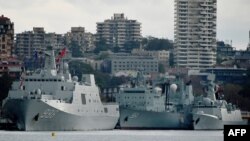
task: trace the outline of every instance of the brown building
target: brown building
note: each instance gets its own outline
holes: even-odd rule
[[[0,60],[3,60],[11,56],[11,53],[13,49],[14,43],[14,23],[10,21],[10,19],[6,17],[5,18],[2,14],[2,16],[0,16]]]
[[[5,73],[7,73],[10,77],[15,78],[19,78],[20,75],[22,71],[22,62],[16,58],[14,57],[8,57],[10,58],[5,58],[5,60],[1,60],[0,63],[0,77]]]

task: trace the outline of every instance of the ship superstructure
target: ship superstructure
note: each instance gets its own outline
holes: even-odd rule
[[[138,129],[192,129],[192,119],[190,110],[190,104],[193,100],[192,90],[192,86],[188,84],[184,84],[182,80],[176,78],[172,81],[167,81],[171,79],[169,77],[165,79],[164,83],[160,83],[160,86],[156,84],[151,85],[147,85],[141,72],[138,72],[136,82],[129,87],[125,87],[121,88],[116,98],[116,102],[118,102],[120,107],[120,116],[119,123],[121,128]]]
[[[236,106],[230,103],[227,103],[227,101],[220,99],[219,101],[218,97],[217,88],[218,88],[214,82],[215,78],[215,74],[209,74],[207,78],[208,82],[205,85],[205,94],[201,96],[196,97],[194,102],[193,111],[193,123],[194,129],[207,130],[216,130],[223,129],[225,124],[226,125],[246,125],[247,121],[243,121],[240,109],[236,108]]]

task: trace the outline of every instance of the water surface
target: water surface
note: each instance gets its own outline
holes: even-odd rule
[[[223,131],[200,131],[166,130],[112,130],[110,131],[64,131],[57,132],[59,131],[51,132],[34,132],[14,131],[0,131],[0,141],[223,141]],[[54,136],[51,134],[54,133]]]

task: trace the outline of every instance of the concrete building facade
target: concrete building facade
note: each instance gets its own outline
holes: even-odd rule
[[[247,51],[250,51],[250,30],[249,32],[249,42],[247,47]]]
[[[125,18],[123,13],[119,14],[114,14],[114,16],[110,19],[108,19],[103,22],[98,22],[97,25],[97,29],[96,40],[99,41],[103,41],[108,45],[111,47],[118,47],[122,48],[124,47],[126,43],[136,42],[140,42],[142,37],[141,36],[141,23],[140,23],[135,20],[130,20],[126,18]]]
[[[46,33],[43,27],[35,27],[34,26],[33,31],[27,31],[20,33],[16,34],[16,40],[15,47],[17,56],[18,56],[21,58],[27,57],[29,58],[33,56],[36,50],[38,52],[43,52],[46,48],[48,46],[52,46],[55,48],[60,48],[64,47],[63,41],[63,37],[61,34],[51,33]]]
[[[80,48],[81,46],[81,50],[85,52],[85,51],[89,52],[87,51],[93,51],[95,48],[95,37],[92,33],[88,32],[85,32],[85,28],[83,27],[71,27],[71,31],[66,33],[65,36],[66,45],[69,46],[72,42],[76,43]]]
[[[236,48],[231,46],[232,45],[226,44],[223,46],[217,44],[217,63],[218,65],[221,61],[226,60],[228,60],[233,59],[237,51]]]
[[[2,14],[2,16],[0,16],[0,61],[5,59],[11,56],[14,45],[14,23],[10,21],[10,19],[6,17],[5,18]]]
[[[177,67],[198,68],[207,68],[212,66],[216,64],[216,26],[217,0],[175,0],[175,39],[174,44],[175,48],[174,53],[174,62]]]
[[[238,51],[235,53],[234,60],[234,64],[235,64],[240,67],[242,68],[246,68],[250,69],[250,51],[246,50],[244,51]]]
[[[147,75],[148,75],[152,73],[158,73],[159,62],[158,59],[148,56],[127,55],[125,55],[119,54],[121,55],[112,56],[111,59],[111,73],[114,74],[121,71],[134,71],[143,70],[143,73]]]
[[[45,44],[46,48],[48,46],[52,46],[56,49],[61,49],[65,47],[66,47],[64,42],[64,38],[62,34],[58,34],[53,32],[54,33],[46,33],[45,36]]]
[[[133,49],[131,52],[132,55],[148,56],[149,56],[153,57],[157,59],[158,59],[158,61],[165,64],[165,63],[168,64],[169,60],[169,53],[170,55],[169,51],[164,50],[156,51],[152,51],[146,50],[139,48],[141,49]]]

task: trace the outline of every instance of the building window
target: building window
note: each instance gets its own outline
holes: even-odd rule
[[[64,91],[65,89],[65,87],[63,86],[61,86],[61,90]]]
[[[108,113],[108,110],[106,106],[104,109],[105,114],[106,113]]]

